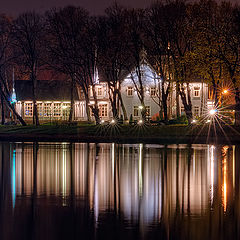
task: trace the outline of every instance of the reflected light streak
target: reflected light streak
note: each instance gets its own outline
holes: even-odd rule
[[[63,155],[62,168],[62,183],[63,199],[63,206],[67,205],[66,204],[66,198],[65,200],[66,194],[66,150],[64,147],[63,151]]]
[[[140,144],[139,147],[139,195],[141,198],[142,194],[142,154],[143,144]]]
[[[233,148],[233,167],[232,171],[233,171],[232,175],[233,179],[233,190],[235,187],[235,146],[231,147]],[[233,192],[235,192],[234,190]]]
[[[223,177],[222,194],[222,200],[223,204],[224,212],[226,212],[227,204],[227,156],[228,146],[224,146],[223,149],[223,156],[222,165]]]
[[[213,204],[214,192],[214,151],[215,147],[212,145],[210,148],[210,181],[211,181],[210,185],[211,183],[210,187],[211,197],[210,202],[211,200],[211,205]]]
[[[115,155],[115,145],[116,144],[112,143],[112,179],[114,183],[114,169]]]
[[[12,165],[12,198],[13,208],[15,208],[16,192],[16,150],[13,150]]]

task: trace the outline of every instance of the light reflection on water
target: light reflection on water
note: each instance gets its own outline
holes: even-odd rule
[[[0,185],[1,189],[0,208],[0,239],[59,239],[63,238],[74,239],[84,238],[89,239],[157,239],[239,239],[239,229],[240,208],[239,199],[239,166],[240,150],[239,146],[183,145],[155,145],[133,144],[134,145],[79,143],[70,144],[66,143],[0,143]]]

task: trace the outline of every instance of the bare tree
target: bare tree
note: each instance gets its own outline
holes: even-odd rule
[[[27,12],[20,15],[14,22],[13,30],[12,34],[14,41],[14,46],[16,59],[16,63],[24,69],[28,75],[31,82],[32,80],[33,112],[33,124],[39,125],[39,120],[37,106],[36,97],[37,91],[37,73],[42,64],[42,54],[44,53],[43,46],[44,46],[43,42],[43,33],[44,35],[43,26],[43,21],[42,17],[38,14],[34,12]]]
[[[120,105],[123,113],[124,120],[128,119],[126,110],[122,99],[121,92],[121,85],[125,71],[128,60],[128,52],[127,45],[128,43],[126,33],[126,9],[116,4],[106,10],[106,17],[102,17],[98,19],[98,35],[99,57],[99,70],[102,74],[107,82],[108,86],[108,93],[114,120],[115,119],[119,119]]]
[[[129,60],[132,67],[127,66],[127,68],[129,72],[142,108],[141,111],[142,118],[145,122],[147,113],[146,110],[145,102],[144,83],[143,71],[142,67],[145,59],[146,54],[144,48],[143,30],[143,26],[145,14],[143,10],[139,9],[137,10],[132,9],[128,10],[128,16],[126,17],[128,26],[127,31],[128,46],[129,56]],[[132,71],[133,67],[136,70]]]
[[[145,37],[148,41],[145,41],[145,46],[148,51],[148,55],[150,59],[150,62],[156,73],[158,73],[160,81],[159,82],[159,91],[156,96],[159,98],[160,114],[163,112],[164,121],[167,122],[168,120],[168,105],[167,103],[171,87],[171,82],[173,74],[173,70],[171,57],[170,52],[170,39],[168,22],[169,16],[168,6],[167,6],[160,2],[157,2],[151,6],[147,13],[147,19],[145,27]]]
[[[11,36],[12,24],[10,20],[6,16],[2,15],[0,17],[0,85],[1,103],[2,115],[2,119],[1,123],[4,124],[5,120],[5,113],[4,109],[6,104],[7,107],[19,121],[22,125],[26,125],[25,121],[24,121],[20,115],[16,112],[14,104],[16,104],[11,101],[11,94],[12,84],[7,76],[7,69],[8,71],[10,67],[11,69],[11,65],[13,58],[14,58],[13,53],[11,46]]]
[[[47,47],[49,55],[49,63],[51,67],[69,76],[71,80],[71,108],[69,117],[69,121],[72,121],[73,115],[73,106],[74,102],[73,95],[73,91],[77,84],[80,86],[83,92],[86,104],[86,112],[89,122],[91,118],[89,108],[91,108],[97,123],[100,122],[98,111],[98,107],[94,81],[94,72],[96,68],[96,61],[97,57],[96,50],[96,42],[94,38],[96,38],[94,31],[92,33],[92,21],[89,17],[87,12],[83,9],[70,6],[62,9],[53,9],[46,14],[48,21],[48,32]],[[93,90],[94,105],[90,105],[90,88],[94,89]]]

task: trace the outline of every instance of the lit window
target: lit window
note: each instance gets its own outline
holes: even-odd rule
[[[61,103],[54,103],[53,112],[53,116],[57,117],[60,116],[61,116]]]
[[[51,116],[51,105],[53,104],[49,103],[44,103],[44,117],[48,117]]]
[[[102,88],[103,87],[98,87],[97,90],[97,96],[102,96],[103,95]]]
[[[102,117],[107,117],[108,115],[108,105],[106,104],[99,104],[99,116]]]
[[[151,88],[150,91],[150,95],[151,97],[155,97],[156,95],[156,88]]]
[[[199,106],[194,106],[194,116],[199,116],[199,111],[200,113],[199,109]]]
[[[33,115],[33,103],[25,103],[24,108],[25,116],[28,117],[32,117]]]
[[[139,116],[139,107],[138,106],[134,106],[134,109],[133,114],[135,117]]]
[[[184,115],[185,114],[185,110],[184,107],[181,107],[181,115]]]
[[[194,97],[200,97],[200,88],[198,87],[194,87]]]
[[[63,103],[62,106],[62,115],[65,120],[67,120],[68,116],[69,118],[70,110],[70,106],[71,108],[70,103]]]
[[[37,103],[37,108],[38,114],[41,118],[43,115],[43,104],[41,103]]]
[[[91,87],[90,85],[89,92],[90,97],[94,96],[93,95],[92,85]]]
[[[133,96],[133,87],[127,87],[127,96]]]
[[[150,116],[150,106],[146,106],[145,109],[146,107],[146,116]]]

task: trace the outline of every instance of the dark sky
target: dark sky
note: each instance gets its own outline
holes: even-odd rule
[[[81,6],[85,8],[91,12],[93,14],[100,14],[104,12],[104,9],[113,3],[113,0],[2,0],[0,6],[0,13],[4,13],[12,15],[17,15],[17,14],[27,10],[32,10],[43,11],[52,7],[56,7],[68,5],[72,5]],[[152,0],[120,0],[116,2],[118,2],[126,6],[143,7],[148,6],[151,1]]]
[[[29,10],[43,11],[52,7],[56,7],[68,5],[72,5],[81,6],[85,8],[91,12],[93,14],[99,14],[103,13],[105,8],[109,6],[113,1],[114,0],[1,0],[0,9],[0,13],[5,13],[8,15],[16,16],[19,13]],[[144,7],[149,5],[152,1],[150,0],[120,0],[116,1],[126,6],[139,7]],[[240,2],[240,0],[230,0],[234,3]]]

